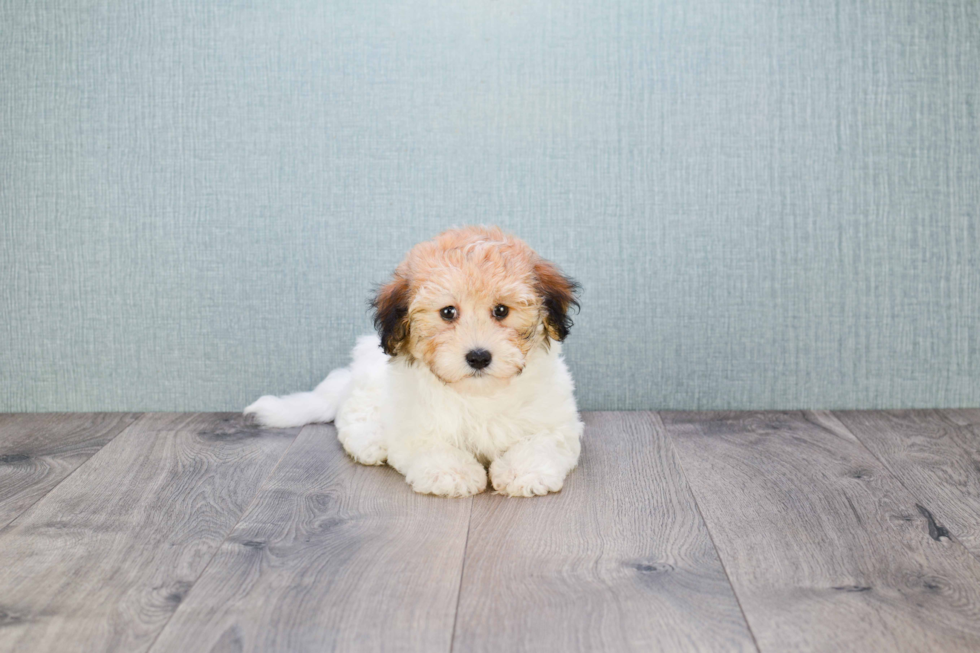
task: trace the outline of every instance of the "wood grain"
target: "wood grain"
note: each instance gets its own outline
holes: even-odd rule
[[[104,413],[49,413],[45,414],[0,414],[0,529],[7,525],[70,474],[137,418],[138,414]]]
[[[449,651],[471,504],[471,499],[446,499],[414,494],[398,473],[389,468],[359,466],[344,455],[331,425],[307,426],[161,635],[153,651]]]
[[[133,424],[0,534],[0,650],[59,651],[142,651],[148,648],[253,497],[260,484],[295,438],[298,430],[265,430],[245,426],[238,416],[220,415],[148,415]]]
[[[957,442],[966,449],[975,457],[980,454],[980,409],[948,409],[941,412],[957,424],[962,427],[957,433]]]
[[[834,413],[863,444],[894,473],[932,516],[936,524],[980,559],[980,437],[980,420],[971,420],[968,411],[851,411]]]
[[[455,651],[612,651],[755,650],[750,633],[670,445],[655,413],[591,413],[584,415],[586,427],[582,460],[559,494],[524,500],[484,494],[475,498],[454,641]]]
[[[980,564],[959,544],[935,532],[934,525],[917,506],[918,500],[829,413],[760,413],[754,414],[662,413],[664,421],[753,632],[762,651],[813,650],[980,651]]]

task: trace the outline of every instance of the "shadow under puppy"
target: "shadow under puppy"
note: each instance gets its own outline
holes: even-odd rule
[[[335,420],[341,445],[358,462],[369,465],[389,464],[402,474],[416,492],[463,498],[486,490],[488,463],[490,483],[499,492],[513,496],[541,495],[560,490],[566,476],[577,464],[583,427],[574,401],[572,378],[561,356],[561,345],[572,324],[567,312],[575,305],[577,285],[522,241],[495,228],[469,227],[450,231],[414,247],[373,301],[378,335],[359,337],[350,366],[335,370],[312,392],[262,397],[244,410],[264,426],[283,427]]]

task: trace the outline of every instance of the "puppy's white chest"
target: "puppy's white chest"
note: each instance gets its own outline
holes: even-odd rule
[[[463,430],[464,447],[484,462],[491,462],[528,434],[522,432],[520,428],[510,420],[496,416],[483,416],[465,423]]]

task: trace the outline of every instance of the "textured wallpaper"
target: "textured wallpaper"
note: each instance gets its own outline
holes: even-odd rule
[[[497,223],[517,233],[583,283],[582,308],[565,349],[584,409],[717,409],[730,408],[980,406],[980,4],[972,0],[684,0],[589,1],[479,0],[380,2],[2,1],[0,14],[0,411],[99,410],[236,410],[262,393],[307,390],[345,360],[356,335],[370,330],[367,298],[411,244],[454,224]]]

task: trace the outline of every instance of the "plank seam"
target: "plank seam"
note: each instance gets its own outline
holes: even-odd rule
[[[756,650],[761,653],[761,648],[735,586],[728,571],[714,538],[707,519],[703,515],[697,496],[688,480],[681,455],[673,445],[672,437],[664,424],[659,412],[652,412],[660,426],[661,431],[664,435],[665,442],[677,463],[684,486],[692,499],[699,517],[704,525],[717,558],[741,613],[745,624]]]
[[[455,641],[455,634],[458,621],[459,609],[466,565],[468,558],[468,541],[471,528],[473,512],[473,505],[476,497],[470,497],[469,502],[469,510],[466,536],[464,540],[463,555],[463,559],[461,565],[460,575],[454,612],[454,619],[451,633],[449,653],[453,653]]]
[[[33,502],[22,510],[10,520],[6,524],[0,525],[0,532],[6,529],[25,514],[32,508],[47,497],[50,493],[72,476],[80,469],[87,464],[100,453],[112,442],[121,435],[137,425],[145,417],[146,413],[136,413],[137,417],[128,425],[111,437],[96,451],[59,481]]]
[[[254,506],[258,498],[279,467],[303,432],[315,425],[307,425],[300,430],[262,482],[256,487],[256,491],[246,507],[215,548],[204,567],[195,579],[181,601],[181,605],[176,608],[160,629],[149,646],[145,649],[147,653],[151,652],[175,615],[186,603],[191,593],[212,563],[220,550],[239,524]]]

